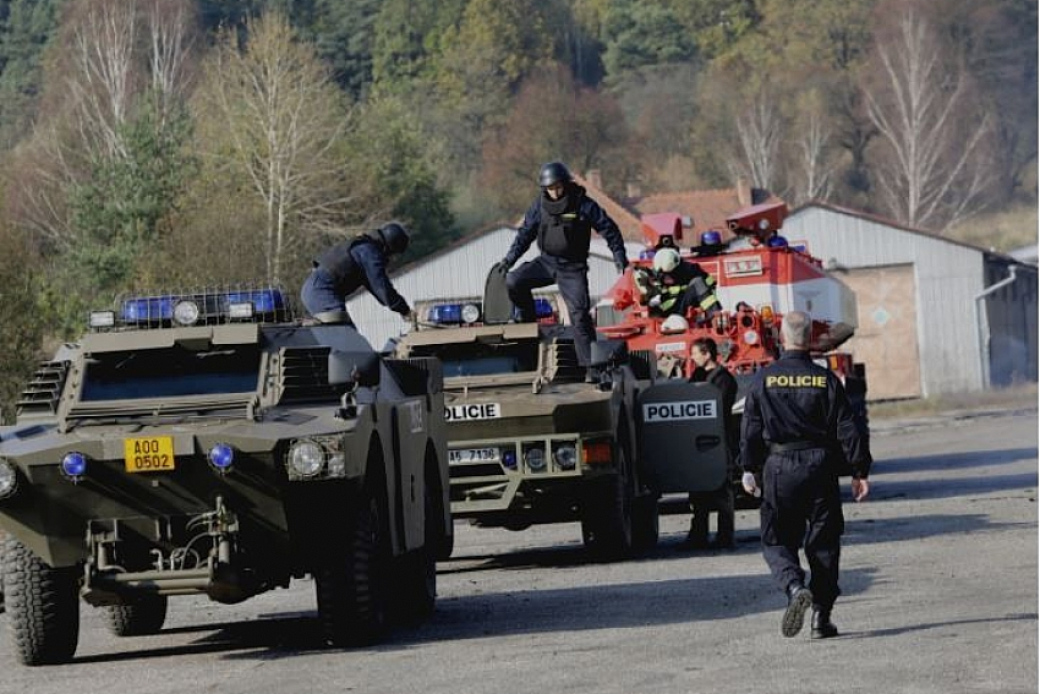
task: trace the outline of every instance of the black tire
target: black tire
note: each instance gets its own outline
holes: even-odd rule
[[[167,613],[168,601],[167,597],[163,595],[146,595],[138,598],[126,604],[104,607],[106,626],[113,635],[120,637],[142,636],[156,634],[161,630]]]
[[[633,550],[637,553],[649,552],[655,548],[659,539],[659,509],[656,495],[648,494],[636,499],[633,506],[632,533]]]
[[[336,647],[372,645],[384,637],[388,627],[386,594],[387,564],[387,543],[381,503],[376,495],[366,490],[358,499],[356,512],[338,560],[317,570],[315,574],[316,593],[319,617],[326,643]]]
[[[77,567],[52,568],[17,540],[9,538],[5,545],[4,568],[7,608],[11,641],[16,651],[15,655],[21,663],[30,666],[67,663],[71,660],[77,648],[80,623],[78,589],[79,572]]]
[[[585,546],[597,559],[614,560],[629,556],[633,549],[633,492],[628,475],[627,455],[623,446],[617,446],[616,451],[619,473],[592,480],[587,483],[582,502],[581,515],[582,536]]]

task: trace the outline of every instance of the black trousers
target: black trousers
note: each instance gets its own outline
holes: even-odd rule
[[[785,591],[792,581],[805,582],[805,573],[799,562],[798,548],[803,547],[811,574],[809,586],[815,606],[829,609],[840,594],[839,582],[840,538],[844,531],[844,523],[837,472],[837,463],[832,460],[833,454],[823,448],[770,454],[763,471],[763,500],[760,511],[763,553],[777,587]]]
[[[711,511],[717,512],[716,542],[720,545],[730,545],[734,542],[735,528],[735,509],[733,487],[728,478],[719,489],[709,492],[697,492],[688,494],[692,513],[690,534],[691,538],[695,543],[706,544],[709,531],[709,515]]]
[[[571,261],[543,254],[531,261],[527,262],[508,274],[506,282],[509,295],[519,314],[519,319],[524,322],[532,322],[536,320],[535,305],[532,293],[533,289],[550,285],[555,283],[567,307],[574,334],[575,351],[580,365],[588,366],[590,359],[590,344],[597,339],[590,311],[587,262]]]

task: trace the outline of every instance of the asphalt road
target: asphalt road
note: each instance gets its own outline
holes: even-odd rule
[[[784,597],[772,587],[758,547],[757,511],[738,512],[738,550],[695,553],[677,549],[689,519],[678,515],[662,517],[662,541],[652,556],[631,562],[586,564],[576,524],[543,527],[517,533],[459,526],[455,558],[439,566],[439,603],[434,619],[421,627],[396,632],[387,644],[356,651],[323,649],[317,641],[313,585],[308,580],[232,607],[192,598],[172,601],[166,628],[156,636],[128,639],[110,637],[94,609],[84,606],[79,651],[72,665],[29,669],[12,661],[5,617],[0,616],[0,692],[43,694],[83,691],[142,694],[174,692],[355,692],[479,694],[652,692],[783,693],[905,693],[1038,692],[1038,620],[1037,411],[1023,410],[875,423],[873,446],[877,461],[870,501],[846,505],[847,530],[843,563],[843,595],[834,613],[843,636],[827,641],[780,637],[779,623]]]

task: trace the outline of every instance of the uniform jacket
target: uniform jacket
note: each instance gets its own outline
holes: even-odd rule
[[[709,371],[699,367],[691,374],[690,382],[706,382],[716,387],[722,395],[722,408],[726,439],[729,455],[731,461],[735,459],[739,448],[738,427],[733,414],[733,409],[738,388],[735,377],[724,366],[718,365]]]
[[[408,303],[394,288],[387,273],[387,255],[381,243],[366,235],[360,235],[355,238],[338,243],[329,248],[318,257],[314,263],[330,274],[336,283],[336,292],[345,298],[363,286],[383,305],[402,315],[407,315],[410,310]]]
[[[576,262],[587,261],[591,228],[595,229],[606,241],[616,263],[627,264],[627,257],[622,236],[616,224],[596,202],[587,196],[584,188],[571,183],[566,192],[567,202],[557,206],[565,208],[557,215],[545,212],[545,207],[561,201],[550,201],[545,192],[540,193],[527,212],[505,259],[511,266],[520,258],[537,238],[540,251],[545,254]]]
[[[740,464],[745,471],[759,474],[762,470],[772,444],[816,444],[846,458],[851,465],[854,478],[866,478],[869,473],[871,460],[866,437],[860,422],[855,419],[843,386],[834,373],[814,363],[806,351],[793,350],[784,353],[778,361],[757,373],[747,392],[742,422]]]

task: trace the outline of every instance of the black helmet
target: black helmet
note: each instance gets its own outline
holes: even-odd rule
[[[395,255],[404,253],[407,249],[410,239],[409,234],[405,227],[399,223],[395,222],[390,222],[381,227],[378,231],[388,253]]]
[[[542,166],[539,176],[539,184],[543,189],[557,183],[566,183],[572,180],[571,174],[565,165],[560,162],[550,162]]]

